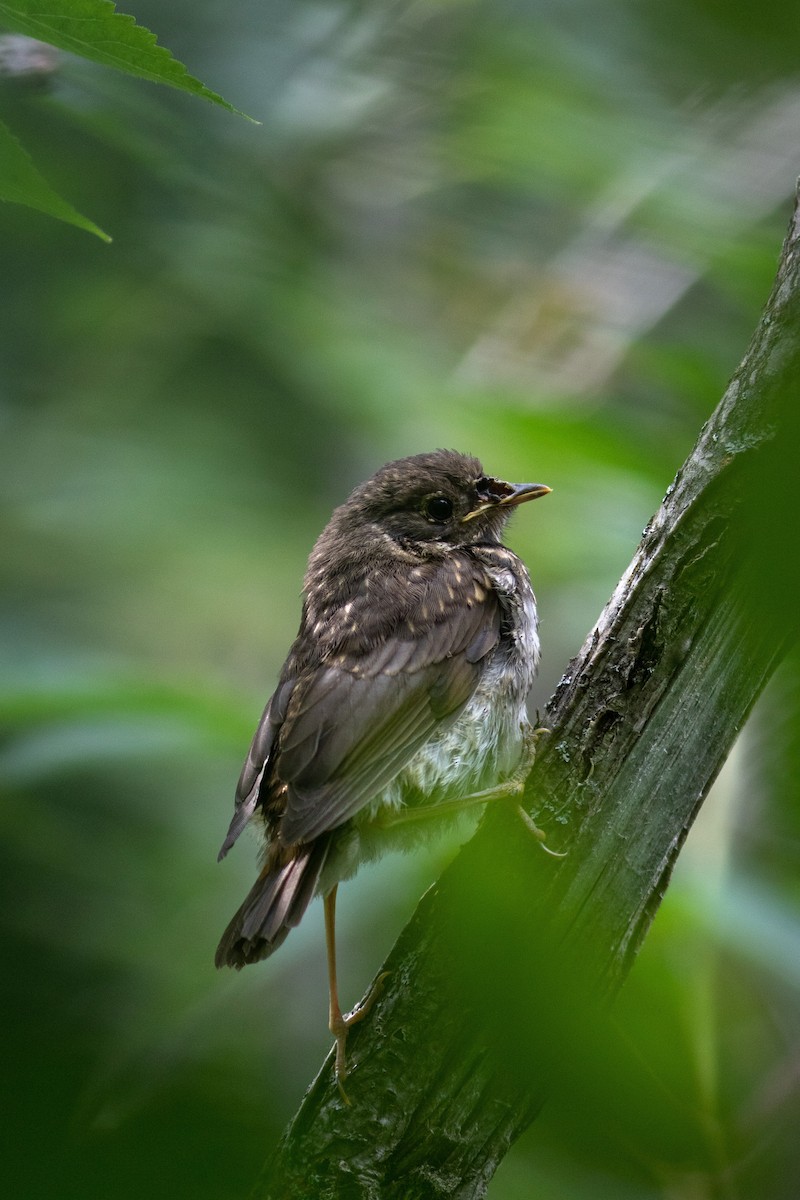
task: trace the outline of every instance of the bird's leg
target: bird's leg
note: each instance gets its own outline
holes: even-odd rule
[[[513,784],[512,796],[523,796],[525,785],[534,763],[536,752],[536,744],[539,736],[548,735],[551,731],[544,727],[528,728],[523,733],[523,746],[520,762],[516,770],[507,783]],[[534,820],[520,802],[517,806],[517,811],[523,823],[531,834],[535,837],[545,852],[556,858],[566,857],[566,853],[554,851],[544,844],[546,840],[546,833],[536,825]]]
[[[347,1014],[343,1013],[339,1002],[337,978],[335,934],[335,913],[337,885],[324,897],[324,906],[329,989],[329,1028],[336,1041],[335,1070],[336,1081],[341,1095],[346,1104],[351,1104],[342,1084],[347,1074],[346,1057],[346,1041],[349,1028],[363,1019],[368,1013],[379,995],[388,972],[382,973],[371,987],[366,997]]]
[[[375,819],[375,823],[383,827],[393,827],[397,825],[410,824],[444,815],[458,813],[469,807],[485,804],[494,800],[509,800],[522,793],[522,786],[513,777],[497,785],[462,797],[433,804],[402,809],[398,811],[382,811]]]
[[[471,806],[488,803],[495,800],[513,800],[523,795],[526,781],[531,769],[535,755],[535,742],[538,737],[551,731],[543,728],[527,729],[524,736],[522,753],[519,765],[511,776],[497,785],[465,796],[435,804],[402,809],[396,812],[383,812],[375,818],[376,823],[383,827],[409,824],[444,815],[458,813]],[[546,839],[546,833],[539,828],[521,804],[517,804],[517,811],[526,828],[537,840],[545,851],[555,857],[565,856],[552,850],[543,844]]]

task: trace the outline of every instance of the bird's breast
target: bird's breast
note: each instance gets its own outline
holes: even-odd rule
[[[527,570],[519,559],[503,547],[491,547],[484,564],[501,601],[502,618],[499,642],[486,657],[479,683],[454,723],[438,731],[358,816],[339,831],[319,890],[353,874],[361,861],[377,858],[390,848],[407,849],[428,837],[428,821],[386,828],[380,821],[382,811],[434,806],[441,801],[462,799],[509,778],[519,764],[525,731],[529,726],[526,703],[540,657],[536,603]]]
[[[488,549],[483,563],[500,598],[502,612],[501,635],[496,647],[487,655],[478,685],[454,724],[441,731],[423,745],[378,801],[378,805],[414,803],[420,795],[423,803],[435,803],[437,799],[454,799],[494,785],[511,774],[519,763],[524,732],[528,724],[526,701],[536,673],[540,653],[536,602],[526,567],[511,551],[499,546]]]

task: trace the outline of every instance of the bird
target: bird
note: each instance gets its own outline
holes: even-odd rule
[[[337,888],[367,862],[394,848],[408,849],[424,839],[432,821],[441,824],[466,808],[519,793],[536,732],[528,721],[526,703],[540,655],[536,601],[526,566],[501,540],[508,520],[518,506],[552,491],[539,483],[511,484],[486,474],[477,457],[441,449],[386,463],[336,508],[310,554],[305,577],[300,628],[257,728],[237,785],[234,814],[218,856],[222,860],[251,820],[258,822],[263,844],[261,873],[221,937],[214,962],[238,969],[271,956],[300,921],[315,894],[323,896],[329,985],[329,1028],[335,1039],[335,1077],[345,1100],[347,1031],[370,1011],[384,977],[352,1012],[341,1011],[336,966],[335,911]]]

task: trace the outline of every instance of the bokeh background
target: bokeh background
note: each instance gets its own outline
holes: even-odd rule
[[[206,83],[262,125],[66,56],[49,90],[3,87],[0,110],[52,184],[114,237],[112,246],[14,205],[0,209],[0,536],[2,1009],[3,1179],[13,1197],[242,1197],[328,1050],[322,913],[317,904],[273,961],[237,976],[213,971],[215,941],[254,875],[256,844],[245,837],[222,867],[215,863],[242,757],[297,624],[304,559],[333,506],[385,460],[442,445],[477,453],[494,474],[547,481],[555,493],[516,519],[510,541],[529,565],[540,600],[545,657],[532,705],[542,706],[633,553],[642,530],[742,356],[769,290],[800,164],[800,25],[795,4],[675,0],[373,0],[368,4],[335,0],[141,0],[125,6]],[[795,1197],[800,1170],[799,664],[785,664],[756,710],[687,845],[670,892],[618,1006],[605,1052],[578,1072],[509,1155],[489,1188],[489,1199],[736,1200]],[[423,891],[455,851],[459,837],[364,871],[340,896],[344,1000],[359,997]]]

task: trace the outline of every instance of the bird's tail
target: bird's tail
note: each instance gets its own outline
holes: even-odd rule
[[[268,860],[255,883],[223,934],[215,956],[216,967],[230,966],[238,969],[269,956],[281,945],[292,928],[299,923],[315,892],[327,854],[330,838],[323,836],[308,844],[293,848],[291,857],[282,856],[278,861]]]

